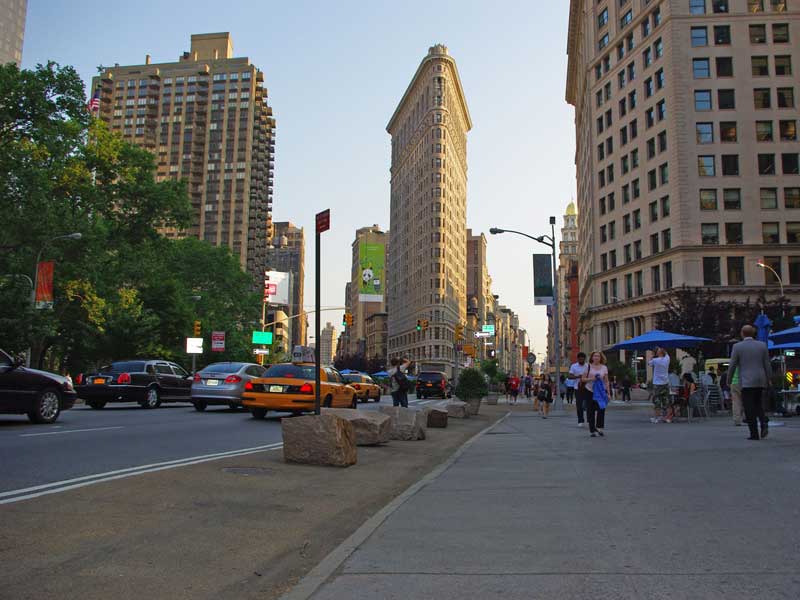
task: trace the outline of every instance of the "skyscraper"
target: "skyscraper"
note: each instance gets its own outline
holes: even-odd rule
[[[468,228],[467,233],[467,311],[468,315],[466,331],[467,335],[466,343],[475,346],[477,359],[481,360],[485,358],[487,347],[484,340],[475,338],[474,333],[482,330],[483,325],[489,324],[487,318],[493,304],[491,288],[491,278],[488,271],[487,258],[487,241],[484,234],[473,235],[472,230]]]
[[[353,324],[345,337],[348,347],[344,353],[364,356],[369,359],[367,351],[367,340],[366,323],[370,316],[386,311],[385,255],[388,244],[388,235],[377,225],[358,229],[352,245],[351,281],[348,288],[349,300],[346,304],[353,318]]]
[[[21,62],[27,9],[27,0],[0,0],[0,64],[15,63],[19,66]]]
[[[320,350],[320,359],[321,365],[327,366],[333,364],[334,358],[337,352],[337,331],[329,321],[321,331],[320,336],[320,340],[317,340]]]
[[[228,246],[260,285],[266,265],[266,254],[273,235],[272,214],[273,167],[275,123],[263,83],[263,73],[246,58],[234,58],[230,33],[191,35],[191,50],[183,53],[177,62],[153,64],[148,54],[143,65],[107,67],[92,83],[92,89],[100,94],[100,117],[128,141],[144,147],[156,155],[158,163],[157,178],[187,179],[195,218],[188,231],[163,231],[171,237],[190,235],[214,244]]]
[[[575,362],[578,349],[578,319],[579,315],[578,302],[578,236],[577,213],[574,202],[570,202],[563,217],[563,224],[559,246],[559,261],[557,271],[558,287],[560,298],[558,304],[558,317],[560,321],[561,358],[559,365],[570,364]],[[553,337],[548,334],[548,340]],[[552,319],[549,324],[552,328]]]
[[[626,2],[570,0],[566,99],[575,107],[580,307],[584,347],[608,350],[615,343],[655,328],[665,299],[674,287],[713,288],[726,300],[754,299],[763,290],[776,299],[782,279],[788,297],[797,302],[800,282],[800,176],[798,146],[797,64],[800,59],[800,9],[784,0],[633,0]]]
[[[389,356],[409,356],[425,367],[452,373],[455,361],[454,344],[454,327],[466,321],[466,189],[467,172],[466,135],[472,124],[455,61],[443,45],[434,45],[423,59],[386,128],[392,138],[391,167],[390,234],[388,270]],[[430,326],[421,332],[416,330],[416,320],[427,320]]]
[[[273,245],[268,250],[267,263],[268,269],[278,271],[290,273],[290,303],[287,307],[287,313],[289,317],[288,326],[291,333],[291,346],[306,345],[307,325],[307,316],[293,317],[304,312],[304,269],[305,247],[304,229],[297,227],[290,222],[275,222],[274,227]]]

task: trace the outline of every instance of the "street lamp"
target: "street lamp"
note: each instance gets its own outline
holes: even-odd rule
[[[768,265],[762,261],[757,261],[757,265],[760,267],[771,271],[777,280],[780,286],[781,297],[785,296],[784,295],[784,291],[782,279],[775,269],[769,265]]]
[[[559,296],[558,286],[555,229],[556,218],[552,216],[548,219],[551,226],[551,235],[541,235],[537,237],[518,231],[496,228],[490,228],[490,234],[495,235],[505,233],[511,233],[523,236],[547,246],[551,248],[552,254],[553,285],[554,343],[554,352],[555,378],[557,383],[561,374],[559,322],[558,314]],[[556,394],[556,409],[560,411],[561,407],[560,395]]]
[[[55,241],[62,240],[72,240],[76,241],[82,239],[82,234],[78,232],[75,233],[67,234],[54,237],[44,242],[38,252],[34,266],[34,277],[32,281],[32,286],[30,299],[32,308],[35,308],[36,291],[38,284],[38,266],[41,259],[41,255],[49,244]],[[26,366],[30,368],[31,354],[31,347],[29,347],[27,352],[26,361]]]

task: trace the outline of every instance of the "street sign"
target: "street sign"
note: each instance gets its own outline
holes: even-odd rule
[[[270,353],[270,349],[265,349],[257,348],[253,351],[255,355],[269,355]]]
[[[464,354],[470,357],[475,357],[476,355],[476,348],[474,345],[470,344],[467,344],[463,345],[463,350]]]
[[[321,233],[330,230],[330,210],[328,209],[316,214],[316,232]]]
[[[483,325],[482,328],[482,332],[484,333],[488,333],[492,335],[496,334],[495,333],[495,325],[491,324],[487,325]]]
[[[492,337],[495,335],[493,333],[485,332],[475,332],[474,336],[477,338],[487,338]]]
[[[268,331],[252,331],[252,343],[262,345],[271,345],[273,342],[273,333]]]
[[[186,354],[203,354],[203,338],[196,338],[186,337]]]
[[[213,331],[211,334],[211,352],[225,352],[225,331]]]
[[[529,365],[533,366],[536,362],[536,358],[535,354],[531,353],[529,353],[527,357],[527,361]]]
[[[273,283],[266,283],[265,286],[264,291],[266,296],[273,296],[277,294],[277,284]]]

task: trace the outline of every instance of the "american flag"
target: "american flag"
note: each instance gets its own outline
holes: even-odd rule
[[[99,90],[95,90],[94,94],[90,100],[87,104],[87,108],[90,112],[94,112],[99,111],[100,107]]]

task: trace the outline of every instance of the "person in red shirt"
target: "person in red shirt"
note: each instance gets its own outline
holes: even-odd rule
[[[513,403],[516,404],[519,392],[521,382],[519,376],[518,378],[516,375],[511,378],[510,383],[511,398]]]

